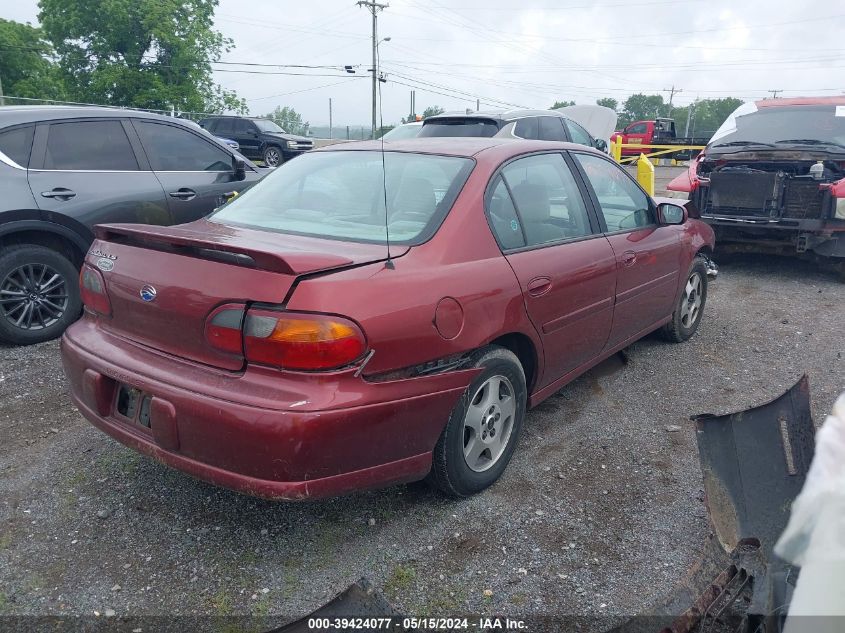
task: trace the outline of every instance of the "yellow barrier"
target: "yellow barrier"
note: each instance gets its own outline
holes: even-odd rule
[[[637,165],[637,179],[639,183],[650,196],[654,196],[655,190],[655,169],[653,164],[645,154],[639,154]]]
[[[639,160],[640,156],[645,156],[649,158],[653,158],[688,150],[700,151],[706,148],[705,146],[679,145],[654,145],[632,144],[624,144],[614,139],[610,145],[610,153],[616,162],[623,164],[633,162]],[[659,150],[650,152],[641,152],[637,155],[623,156],[622,151],[629,148],[634,148],[638,150]]]

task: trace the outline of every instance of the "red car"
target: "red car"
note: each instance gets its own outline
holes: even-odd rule
[[[379,142],[337,145],[296,158],[204,220],[170,228],[125,224],[100,226],[80,277],[85,314],[62,338],[62,353],[75,404],[93,424],[126,445],[206,481],[254,495],[284,499],[326,496],[429,477],[445,493],[464,497],[486,488],[500,476],[513,453],[526,411],[605,358],[660,327],[675,342],[689,338],[699,326],[707,294],[708,256],[715,244],[712,230],[673,203],[655,204],[626,172],[602,153],[576,144],[500,139],[431,138],[390,143],[383,154]]]

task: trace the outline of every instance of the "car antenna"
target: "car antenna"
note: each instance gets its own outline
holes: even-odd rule
[[[386,176],[386,167],[384,143],[384,134],[382,98],[382,85],[383,81],[381,77],[377,76],[376,81],[378,88],[378,102],[379,116],[380,148],[382,164],[383,182],[383,191],[385,211],[385,229],[387,256],[385,267],[392,270],[395,266],[392,260],[390,251],[389,228],[389,222],[388,199],[386,187],[387,183]],[[380,65],[379,51],[376,45],[376,63],[373,70],[375,76]]]

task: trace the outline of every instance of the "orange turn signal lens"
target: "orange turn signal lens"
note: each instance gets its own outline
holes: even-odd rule
[[[330,315],[283,313],[259,310],[253,310],[248,313],[244,328],[244,341],[247,360],[254,362],[290,369],[311,370],[336,369],[350,364],[362,356],[366,349],[366,340],[360,328],[348,319]]]

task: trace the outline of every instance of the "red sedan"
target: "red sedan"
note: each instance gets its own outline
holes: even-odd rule
[[[63,335],[62,353],[75,404],[93,424],[126,445],[209,482],[259,496],[284,499],[324,496],[426,478],[448,494],[462,497],[485,489],[503,473],[515,448],[527,410],[605,358],[660,327],[671,340],[681,342],[697,332],[707,296],[708,254],[714,246],[713,231],[675,204],[654,202],[623,169],[599,152],[574,144],[498,139],[433,138],[387,143],[348,144],[313,152],[288,163],[204,220],[169,228],[126,224],[101,226],[79,277],[86,314]]]

